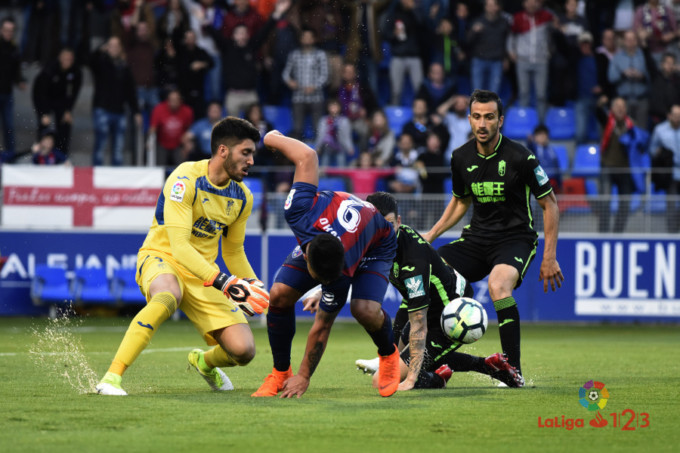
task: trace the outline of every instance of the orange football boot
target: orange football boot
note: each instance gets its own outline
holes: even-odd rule
[[[274,368],[271,374],[270,374],[265,378],[263,383],[256,392],[251,395],[251,397],[272,397],[277,395],[283,388],[284,381],[293,376],[291,366],[289,369],[284,372],[279,371]]]
[[[395,349],[393,353],[387,356],[379,356],[378,381],[379,394],[384,397],[388,397],[394,394],[397,390],[400,380],[400,356],[398,350],[395,345]]]

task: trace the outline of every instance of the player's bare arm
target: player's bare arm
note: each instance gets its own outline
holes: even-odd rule
[[[320,361],[328,341],[331,329],[337,313],[328,313],[322,310],[318,310],[316,315],[314,323],[309,333],[304,357],[298,370],[298,374],[290,378],[284,383],[281,398],[299,397],[306,392],[310,382],[311,377],[315,371]]]
[[[269,147],[278,151],[291,161],[295,166],[294,182],[303,182],[318,186],[319,177],[318,172],[318,157],[316,151],[300,141],[283,135],[277,131],[271,131],[264,136],[264,144]]]
[[[548,285],[549,283],[552,291],[556,291],[556,286],[561,287],[564,278],[558,262],[556,258],[556,249],[558,236],[559,218],[559,211],[555,195],[552,192],[547,196],[537,200],[543,211],[544,225],[544,254],[539,273],[539,280],[543,280],[544,286],[544,292],[548,292]]]
[[[463,217],[467,211],[471,203],[471,197],[461,198],[453,197],[447,206],[441,217],[430,230],[429,232],[422,234],[424,239],[431,243],[442,234],[458,223]]]
[[[412,389],[414,387],[423,365],[426,346],[427,328],[427,308],[409,313],[410,330],[409,339],[409,344],[410,360],[408,373],[405,380],[401,382],[398,388],[399,391],[404,391]]]

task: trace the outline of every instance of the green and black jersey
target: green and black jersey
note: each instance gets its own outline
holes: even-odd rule
[[[472,297],[472,290],[464,278],[444,262],[431,245],[409,226],[401,225],[397,233],[397,252],[390,277],[390,281],[397,289],[403,297],[403,303],[409,312],[417,311],[428,307],[428,326],[435,322],[439,326],[439,319],[444,306],[451,300],[464,296]]]
[[[472,196],[473,212],[470,224],[464,228],[462,237],[475,236],[485,240],[493,240],[516,235],[529,235],[535,239],[537,236],[533,228],[533,219],[530,204],[531,193],[538,199],[548,196],[552,190],[548,176],[542,168],[537,158],[524,146],[501,135],[499,141],[492,155],[485,156],[477,151],[476,143],[474,139],[461,146],[453,152],[451,162],[453,196],[460,198]]]

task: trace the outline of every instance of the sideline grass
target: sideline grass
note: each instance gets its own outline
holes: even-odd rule
[[[244,452],[371,451],[380,452],[425,451],[433,452],[497,450],[548,451],[678,451],[680,367],[677,358],[680,336],[678,326],[600,325],[589,326],[523,325],[523,364],[529,387],[519,390],[495,388],[487,377],[471,373],[455,373],[446,390],[410,391],[385,399],[370,387],[370,378],[355,370],[356,358],[373,358],[375,351],[367,334],[354,322],[335,324],[326,353],[306,394],[300,400],[258,399],[249,397],[272,367],[265,329],[254,326],[258,355],[248,367],[226,370],[237,390],[214,394],[194,371],[186,371],[186,355],[193,347],[205,347],[189,321],[166,322],[145,353],[127,373],[122,384],[131,396],[122,398],[77,393],[58,371],[64,365],[58,355],[52,357],[54,368],[37,367],[28,351],[36,342],[32,329],[44,330],[51,321],[14,318],[0,319],[0,396],[2,402],[0,440],[1,451],[113,451],[199,451],[203,449]],[[129,320],[119,319],[84,319],[72,332],[80,340],[86,361],[100,377],[106,370]],[[611,396],[602,414],[610,425],[597,429],[588,425],[595,415],[578,404],[578,389],[591,378],[606,384]],[[649,413],[650,427],[629,432],[612,426],[610,413],[627,409]],[[493,326],[480,342],[460,351],[486,356],[499,350],[498,330]],[[561,417],[584,420],[585,428],[538,428],[538,419]],[[299,364],[309,323],[300,323],[294,346],[293,369]]]

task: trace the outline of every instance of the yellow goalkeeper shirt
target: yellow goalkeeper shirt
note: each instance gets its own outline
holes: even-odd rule
[[[177,167],[167,179],[157,202],[153,223],[140,251],[149,250],[162,252],[172,257],[178,265],[205,282],[211,281],[220,270],[215,262],[219,247],[219,240],[222,239],[222,255],[230,273],[242,278],[257,278],[245,254],[244,241],[247,220],[252,211],[253,195],[244,183],[231,180],[224,186],[215,186],[208,178],[208,159],[196,162],[186,162]]]

